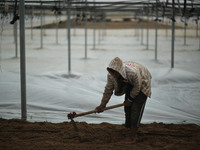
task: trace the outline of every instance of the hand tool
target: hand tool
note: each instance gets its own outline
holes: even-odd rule
[[[72,119],[74,118],[86,115],[94,113],[97,113],[97,110],[95,109],[90,111],[89,111],[77,114],[76,112],[72,112],[67,115],[68,117],[68,119],[70,119],[72,123],[75,130],[75,131],[79,131],[78,130],[77,126],[74,120]],[[124,104],[123,103],[119,104],[110,106],[104,108],[104,111],[107,110],[119,107],[124,106]]]

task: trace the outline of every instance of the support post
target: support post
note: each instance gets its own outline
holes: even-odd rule
[[[18,55],[18,30],[17,32],[18,28],[18,23],[17,20],[14,24],[14,35],[15,49],[15,56],[17,59]]]
[[[141,22],[142,22],[141,25],[142,23],[141,30],[141,45],[144,45],[143,40],[143,29],[144,31],[143,27],[144,29],[143,21],[144,23],[143,18]]]
[[[94,12],[93,25],[93,48],[95,51],[96,47],[96,14]],[[95,3],[94,6],[95,8]]]
[[[197,17],[196,26],[196,36],[198,39],[198,19]]]
[[[156,15],[155,28],[156,28],[155,31],[155,59],[157,62],[157,43],[158,29],[158,10],[157,6],[158,8],[157,3],[158,3],[157,0],[156,1]]]
[[[40,32],[41,40],[40,43],[41,41],[40,45],[41,44],[40,48],[43,48],[43,14],[42,5],[42,1],[40,0],[40,7],[41,5],[40,14],[41,18],[40,19]]]
[[[148,5],[147,9],[148,7],[147,18],[147,29],[146,42],[146,48],[148,51],[149,47],[149,0],[148,3]]]
[[[100,22],[101,17],[99,20],[98,27],[98,42],[100,45],[101,39],[101,20]]]
[[[172,35],[171,49],[171,68],[174,68],[174,49],[175,35],[175,5],[174,7],[175,3],[174,5],[174,0],[172,0],[172,33],[171,37]]]
[[[58,11],[56,11],[56,44],[58,44]]]
[[[31,8],[31,40],[33,40],[33,5]]]
[[[138,29],[139,29],[139,19],[138,22],[136,25],[135,31],[136,31],[137,40],[139,41],[140,35],[140,33]]]
[[[68,41],[68,0],[65,1],[67,1],[67,5],[66,16],[66,38]]]
[[[200,34],[198,38],[199,38],[199,51],[200,49]]]
[[[186,45],[186,29],[187,27],[186,18],[185,16],[184,25],[184,45]]]
[[[71,12],[71,4],[70,0],[67,0],[67,29],[68,33],[67,31],[68,39],[68,74],[71,74],[71,30],[70,32],[71,28],[70,30],[71,26],[71,22],[70,18]]]
[[[86,5],[85,8],[86,6],[85,13],[85,17],[84,15],[85,19],[84,17],[85,27],[85,59],[87,59],[87,27],[88,29],[87,24],[87,0],[85,0]]]
[[[165,33],[167,34],[165,34],[167,38],[168,36],[168,23],[166,19],[165,26],[166,24]]]
[[[73,36],[76,36],[76,22],[77,12],[75,10],[74,14],[73,23]]]
[[[27,117],[26,99],[26,70],[25,53],[25,28],[24,17],[25,13],[24,0],[20,0],[19,11],[20,9],[20,69],[21,85],[21,119],[25,121],[26,121]]]

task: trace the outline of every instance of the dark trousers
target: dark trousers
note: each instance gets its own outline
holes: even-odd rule
[[[124,107],[125,115],[125,125],[127,128],[131,128],[131,126],[135,127],[139,127],[145,106],[147,98],[146,94],[145,96],[141,91],[134,99],[131,100],[133,101],[131,105],[132,106],[126,106]],[[126,95],[126,97],[128,96],[130,95]]]

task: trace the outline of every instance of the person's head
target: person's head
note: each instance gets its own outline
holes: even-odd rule
[[[123,62],[122,61],[119,57],[114,57],[116,58],[112,59],[107,68],[108,71],[113,77],[118,78],[122,78],[126,79],[126,76]]]
[[[107,70],[113,77],[117,78],[121,77],[121,74],[118,72],[110,68],[107,68]]]

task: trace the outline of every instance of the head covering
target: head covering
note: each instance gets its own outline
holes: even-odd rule
[[[125,68],[125,66],[122,61],[119,57],[116,57],[112,60],[111,61],[108,66],[107,68],[109,68],[116,71],[121,74],[124,79],[126,79]]]

